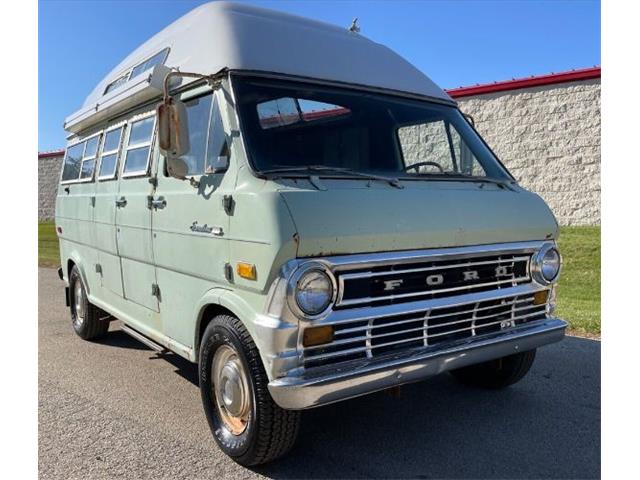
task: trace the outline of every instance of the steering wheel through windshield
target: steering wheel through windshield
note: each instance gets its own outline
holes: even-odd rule
[[[405,167],[403,171],[408,171],[412,169],[416,169],[422,166],[433,166],[439,169],[440,173],[444,173],[444,169],[439,163],[432,161],[425,161],[423,162],[419,162]]]

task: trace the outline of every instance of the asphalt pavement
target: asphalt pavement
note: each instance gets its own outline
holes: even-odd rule
[[[503,391],[488,391],[465,388],[446,375],[403,387],[398,398],[384,392],[305,412],[298,443],[285,459],[252,470],[241,467],[220,452],[212,438],[201,406],[196,366],[175,355],[160,356],[120,331],[118,322],[112,322],[109,334],[98,342],[85,342],[74,334],[64,301],[63,286],[54,269],[39,269],[39,472],[42,479],[146,478],[161,479],[201,478],[232,479],[263,477],[279,479],[296,478],[598,478],[600,474],[600,342],[573,337],[539,350],[533,369],[523,381]]]

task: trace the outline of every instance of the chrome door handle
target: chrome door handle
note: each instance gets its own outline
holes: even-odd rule
[[[151,207],[155,209],[164,209],[166,206],[166,200],[162,196],[155,199],[151,200]]]
[[[126,206],[127,202],[126,198],[123,196],[121,197],[115,201],[116,207],[121,208]]]

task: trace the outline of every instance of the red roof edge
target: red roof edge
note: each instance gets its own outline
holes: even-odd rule
[[[40,159],[54,157],[60,156],[64,155],[64,151],[65,150],[61,149],[59,150],[42,152],[38,152],[38,158]]]
[[[458,98],[476,95],[506,91],[546,85],[564,83],[573,81],[593,79],[601,77],[601,66],[595,66],[590,68],[578,69],[564,72],[541,75],[524,78],[508,80],[451,89],[445,90],[453,99]]]

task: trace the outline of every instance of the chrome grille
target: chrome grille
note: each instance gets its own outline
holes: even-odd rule
[[[546,304],[534,304],[534,295],[529,294],[497,299],[485,300],[453,306],[440,307],[425,311],[382,317],[374,317],[334,324],[334,342],[324,345],[304,348],[304,366],[310,368],[357,359],[369,359],[379,357],[394,351],[438,346],[476,336],[507,330],[527,322],[546,318]]]
[[[480,255],[470,258],[441,259],[433,260],[417,259],[411,263],[381,265],[359,271],[337,272],[337,277],[340,287],[336,308],[341,308],[370,305],[374,306],[447,296],[512,287],[531,281],[529,270],[530,254],[521,252],[496,255]]]

